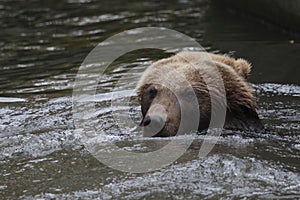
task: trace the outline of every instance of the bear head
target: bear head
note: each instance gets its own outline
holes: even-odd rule
[[[221,112],[225,111],[223,126],[226,129],[253,130],[261,130],[262,126],[256,112],[256,105],[252,93],[252,89],[246,80],[250,72],[250,64],[242,59],[236,60],[227,56],[211,54],[202,52],[181,52],[169,58],[163,59],[156,62],[149,66],[142,76],[136,88],[138,99],[141,107],[143,118],[141,124],[144,136],[160,136],[165,137],[188,133],[192,131],[201,131],[206,129],[210,126],[211,116],[217,116]],[[221,109],[212,111],[212,105]]]

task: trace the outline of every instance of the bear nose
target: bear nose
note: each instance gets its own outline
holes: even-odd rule
[[[147,115],[143,121],[142,126],[148,126],[151,122],[155,127],[155,125],[159,125],[164,124],[164,121],[162,117],[157,115]]]
[[[151,123],[151,119],[150,116],[147,115],[143,121],[142,124],[142,126],[146,126],[150,124]]]
[[[147,115],[144,119],[142,123],[142,125],[144,128],[144,136],[145,136],[149,137],[154,136],[160,132],[164,127],[165,125],[165,121],[163,117],[158,115]]]

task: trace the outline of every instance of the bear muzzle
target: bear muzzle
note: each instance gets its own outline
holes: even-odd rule
[[[167,114],[163,106],[159,104],[156,104],[152,105],[143,119],[140,125],[142,126],[143,130],[143,136],[146,137],[154,137],[163,136],[164,129],[166,125],[167,121]]]
[[[143,136],[146,137],[153,137],[162,136],[162,131],[164,128],[166,123],[165,119],[161,116],[157,115],[147,115],[143,120],[141,124],[143,128]]]

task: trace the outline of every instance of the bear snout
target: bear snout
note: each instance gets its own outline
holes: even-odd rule
[[[153,104],[155,105],[151,105],[148,111],[144,117],[141,123],[141,125],[143,129],[143,135],[147,137],[151,137],[159,135],[163,130],[165,128],[167,119],[167,113],[163,106],[159,104]]]
[[[153,115],[147,115],[142,122],[143,130],[144,128],[143,135],[146,137],[151,137],[155,136],[160,135],[160,134],[164,128],[166,123],[166,121],[162,116],[155,114]]]

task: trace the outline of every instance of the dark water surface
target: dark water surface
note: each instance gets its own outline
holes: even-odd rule
[[[0,199],[157,199],[281,199],[300,199],[300,98],[299,64],[300,60],[300,43],[294,38],[278,29],[254,20],[230,14],[204,0],[152,1],[104,1],[82,0],[38,1],[34,0],[22,1],[0,0],[0,149]],[[100,42],[119,32],[145,26],[165,27],[182,32],[195,39],[210,52],[224,53],[248,59],[253,65],[253,71],[250,79],[255,89],[260,110],[259,114],[269,132],[255,137],[246,137],[239,134],[220,138],[212,152],[206,158],[197,158],[203,137],[197,137],[189,150],[176,162],[157,171],[141,174],[126,173],[114,170],[99,162],[89,153],[80,140],[82,134],[75,130],[72,112],[72,90],[75,77],[80,65],[89,52]],[[97,98],[99,132],[103,133],[99,142],[105,143],[109,139],[128,151],[154,151],[170,139],[143,139],[130,127],[125,127],[120,131],[110,114],[121,112],[123,108],[110,106],[112,98],[126,98],[132,96],[131,92],[124,89],[126,85],[134,86],[130,78],[138,78],[146,67],[156,60],[171,54],[159,50],[136,51],[118,59],[108,70],[106,78],[99,83]],[[130,114],[135,122],[140,120],[140,112],[137,104],[132,104]],[[130,77],[116,89],[121,92],[119,97],[110,97],[121,76]],[[127,72],[134,67],[135,72]],[[289,43],[293,39],[295,44]]]

